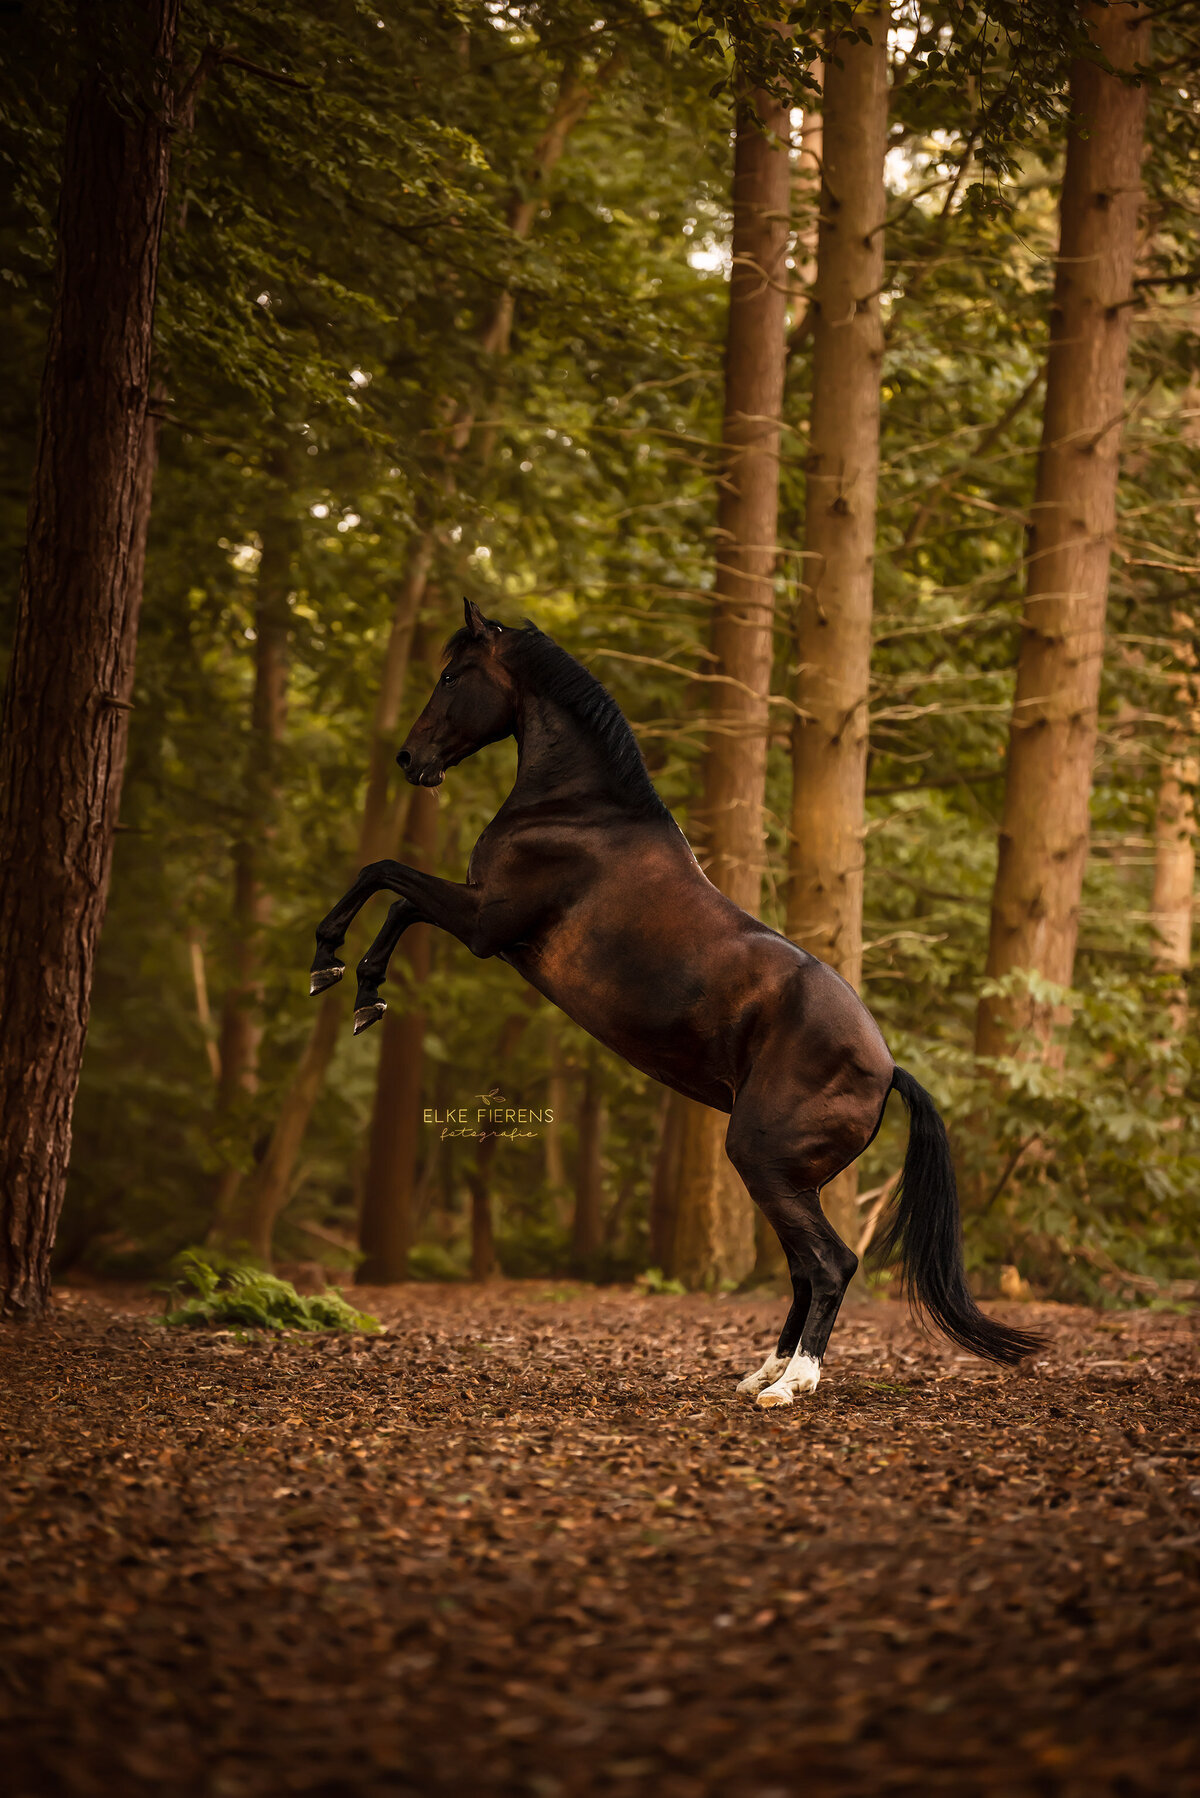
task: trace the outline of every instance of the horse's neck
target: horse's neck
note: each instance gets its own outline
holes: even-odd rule
[[[517,723],[518,767],[508,806],[518,806],[554,800],[620,802],[618,783],[603,745],[559,703],[534,694],[523,699]]]

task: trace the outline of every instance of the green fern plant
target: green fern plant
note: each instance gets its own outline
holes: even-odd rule
[[[292,1284],[251,1265],[215,1265],[197,1250],[186,1250],[176,1259],[176,1269],[194,1293],[168,1309],[159,1321],[169,1327],[216,1328],[239,1326],[267,1330],[374,1332],[380,1328],[378,1318],[355,1309],[335,1287],[313,1296],[300,1295]]]

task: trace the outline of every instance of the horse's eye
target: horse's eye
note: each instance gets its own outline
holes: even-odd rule
[[[455,684],[457,677],[448,671],[441,676],[441,684],[445,687],[449,688]]]

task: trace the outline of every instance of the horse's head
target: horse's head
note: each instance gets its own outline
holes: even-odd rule
[[[465,624],[449,641],[445,669],[396,758],[410,784],[432,787],[440,785],[446,771],[485,746],[511,735],[517,718],[516,688],[499,654],[506,628],[484,617],[471,600],[464,600]]]

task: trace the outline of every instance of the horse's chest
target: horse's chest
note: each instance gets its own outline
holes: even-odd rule
[[[488,862],[486,839],[486,832],[475,843],[470,854],[467,867],[467,884],[472,885],[478,885]]]

